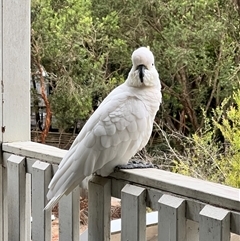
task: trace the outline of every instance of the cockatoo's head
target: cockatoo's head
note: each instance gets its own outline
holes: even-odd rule
[[[152,53],[148,48],[144,47],[139,48],[133,52],[132,57],[132,63],[133,65],[126,82],[129,86],[135,87],[148,86],[160,86],[160,83],[159,76],[154,64],[154,57]]]

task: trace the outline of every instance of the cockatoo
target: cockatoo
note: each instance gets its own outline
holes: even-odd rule
[[[155,116],[158,110],[162,100],[161,87],[159,76],[154,64],[154,57],[151,51],[145,47],[141,47],[132,52],[132,67],[125,82],[113,90],[103,101],[86,123],[59,165],[58,169],[50,183],[47,197],[49,201],[45,209],[50,209],[56,204],[63,195],[67,195],[87,178],[94,173],[103,176],[108,176],[114,169],[117,165],[126,165],[129,159],[133,156],[146,145],[151,135]]]

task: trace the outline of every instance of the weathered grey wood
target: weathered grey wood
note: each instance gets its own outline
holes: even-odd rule
[[[15,240],[26,241],[25,232],[25,209],[26,187],[26,180],[25,163],[25,159],[26,158],[14,155],[11,155],[8,159],[7,171],[8,185],[7,191],[8,201],[8,240]]]
[[[1,8],[2,8],[1,17],[2,21],[1,48],[2,50],[0,60],[1,61],[0,65],[2,69],[1,81],[1,99],[2,111],[1,113],[3,121],[2,125],[4,129],[2,133],[2,142],[22,141],[26,141],[30,140],[30,0],[23,0],[19,1],[13,0],[1,0],[2,2]]]
[[[185,201],[184,199],[164,194],[159,200],[158,203],[159,203],[158,218],[158,240],[161,241],[171,240],[172,241],[185,241],[186,239],[186,227],[185,206]]]
[[[181,175],[177,175],[173,173],[166,172],[158,170],[152,170],[149,172],[145,170],[127,170],[112,174],[109,178],[112,184],[112,195],[120,198],[121,188],[129,182],[138,184],[147,190],[146,201],[147,205],[148,205],[156,210],[156,202],[164,193],[168,192],[165,185],[169,185],[169,191],[176,190],[174,193],[180,192],[177,195],[186,199],[186,217],[191,220],[199,222],[199,212],[208,201],[214,205],[230,209],[231,213],[230,217],[231,221],[231,232],[238,234],[240,234],[240,212],[235,208],[240,206],[240,202],[235,199],[232,194],[239,190],[217,184],[211,183],[210,188],[205,181],[197,180],[196,183],[197,190],[195,195],[191,182],[189,185],[191,195],[188,195],[189,193],[184,194],[183,189],[188,190],[187,180],[191,180]],[[50,147],[38,143],[24,142],[23,143],[17,142],[18,143],[3,144],[4,148],[9,151],[14,151],[14,153],[22,153],[28,157],[25,162],[27,172],[32,174],[32,164],[35,156],[41,157],[42,160],[53,163],[59,162],[66,151],[61,152],[58,148],[54,148],[54,150]],[[206,192],[201,194],[207,198],[208,193],[214,189],[216,184],[215,192],[209,195],[209,201],[200,200],[194,197],[199,197],[199,192]],[[7,158],[12,154],[5,152],[3,154],[3,165],[6,166],[7,162],[6,163]],[[53,173],[55,173],[58,164],[53,164]],[[228,200],[226,203],[222,197],[225,192],[227,196],[224,198]],[[153,172],[159,173],[155,181]],[[199,182],[199,186],[203,186],[204,188],[199,188],[197,184]],[[166,182],[162,187],[161,182]],[[113,178],[114,175],[118,175],[117,178]],[[5,222],[5,230],[7,226],[7,222]],[[140,184],[135,182],[139,179]],[[233,202],[233,207],[231,207],[231,202]],[[181,182],[186,183],[182,186]],[[146,177],[142,174],[145,172]],[[161,178],[165,179],[159,181]],[[223,201],[220,203],[219,199]],[[237,211],[231,211],[235,209]]]
[[[158,210],[158,201],[162,196],[163,194],[164,196],[164,192],[160,191],[156,189],[148,188],[146,188],[147,193],[146,202],[147,206],[156,211]]]
[[[2,170],[3,186],[3,190],[2,188],[3,194],[3,214],[2,212],[3,218],[2,217],[3,222],[2,224],[3,230],[3,234],[2,232],[3,239],[4,241],[8,241],[8,201],[7,188],[8,190],[7,183],[7,168],[4,166],[2,166]],[[7,163],[6,164],[7,166]]]
[[[0,47],[1,45],[0,50],[0,81],[2,81],[3,77],[3,54],[2,50],[3,42],[3,9],[3,0],[0,0],[0,7],[1,5],[0,12]],[[0,95],[0,127],[4,126],[3,125],[2,121],[3,121],[2,115],[3,111],[3,97],[4,96]],[[3,134],[1,131],[0,136],[0,143],[2,143],[3,139]],[[1,238],[3,234],[3,230],[0,227],[0,234],[0,238]],[[3,86],[1,84],[0,90],[2,94],[3,91]],[[4,240],[2,239],[0,239],[0,240]],[[1,164],[1,160],[0,162]]]
[[[160,191],[172,192],[184,196],[208,203],[210,201],[212,205],[216,205],[233,210],[240,210],[239,189],[201,180],[177,174],[156,169],[135,169],[133,170],[124,170],[111,174],[110,177],[116,177],[121,182],[127,183],[128,182],[141,184],[144,186],[152,187],[152,189],[157,189]],[[50,147],[39,143],[29,142],[16,142],[14,143],[3,143],[3,149],[4,151],[42,160],[52,163],[59,163],[66,152],[67,151],[54,147]],[[118,194],[114,193],[113,196],[120,196],[120,191]],[[112,192],[116,192],[114,187]],[[159,190],[160,186],[162,190]],[[114,178],[112,182],[114,182]]]
[[[46,204],[47,204],[47,200],[46,196],[48,189],[48,185],[51,179],[51,165],[47,163],[38,161],[37,161],[33,164],[32,183],[32,240],[37,241],[50,241],[51,239],[51,211],[49,211],[43,210]]]
[[[187,228],[186,233],[187,231],[187,239],[185,240],[190,241],[199,241],[199,226],[198,222],[190,221],[192,220],[187,220],[186,224]]]
[[[68,151],[60,149],[56,147],[49,146],[44,144],[28,141],[26,142],[21,142],[3,143],[3,151],[14,154],[36,159],[46,161],[50,163],[52,163],[59,164],[63,157],[66,153]]]
[[[125,185],[129,183],[130,182],[118,179],[113,178],[109,180],[111,180],[111,195],[114,197],[121,199],[121,192]]]
[[[94,176],[89,182],[89,194],[88,192],[89,197],[88,204],[89,202],[88,225],[88,241],[110,241],[110,218],[111,196],[111,184],[110,180],[106,178],[102,178],[98,176]]]
[[[182,196],[178,196],[184,198],[186,202],[186,218],[196,222],[199,222],[199,213],[206,204],[198,200],[196,200],[186,197]],[[158,209],[157,204],[159,203],[155,200],[159,200],[160,197],[166,192],[152,188],[147,187],[149,186],[141,185],[146,188],[147,192],[146,200],[147,206],[151,207],[154,211]],[[121,188],[127,184],[127,181],[119,179],[112,178],[112,196],[116,197],[117,198],[121,198],[120,193]],[[237,212],[231,211],[231,217],[230,215],[231,223],[231,232],[238,234],[240,234],[240,212]]]
[[[121,220],[122,218],[121,227],[121,240],[124,241],[128,240],[135,241],[145,241],[146,239],[146,201],[145,203],[146,196],[146,192],[144,188],[128,184],[122,189],[121,202]]]
[[[229,211],[219,208],[208,205],[207,205],[201,210],[199,218],[199,241],[229,241],[230,239],[230,215]]]
[[[230,225],[231,223],[230,230],[231,232],[240,235],[240,212],[236,213],[238,212],[231,211],[230,220]]]
[[[26,241],[31,241],[31,210],[31,175],[27,173],[26,176],[26,211],[25,215],[26,225],[25,227]]]
[[[79,218],[80,204],[79,199],[80,201],[80,189],[81,188],[77,187],[67,196],[65,196],[60,200],[59,205],[59,240],[62,241],[70,240],[73,241],[79,241],[79,232],[80,222]]]
[[[200,211],[204,208],[205,204],[204,203],[197,200],[190,199],[186,199],[186,215],[187,219],[189,219],[196,222],[199,222],[199,215]]]
[[[3,184],[4,186],[3,180],[4,182],[3,175],[3,167],[1,163],[0,166],[0,239],[1,241],[3,240],[4,230],[4,193],[3,189],[4,187]]]
[[[25,163],[26,167],[25,165],[26,171],[27,173],[32,174],[33,170],[32,165],[33,167],[33,165],[36,161],[36,159],[26,157]],[[7,160],[11,155],[10,153],[4,152],[3,155],[4,159],[3,157],[3,165],[6,166],[7,164]],[[51,164],[52,168],[53,175],[54,174],[55,174],[58,168],[58,164]],[[45,160],[40,160],[44,162],[45,162]],[[48,164],[49,162],[46,161]]]
[[[122,170],[118,172],[112,173],[110,176],[115,178],[124,180],[133,183],[137,183],[142,185],[169,192],[184,196],[214,205],[233,210],[240,211],[239,189],[231,187],[190,177],[157,169],[148,168],[146,169],[140,169]]]

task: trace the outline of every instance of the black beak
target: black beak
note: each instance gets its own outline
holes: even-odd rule
[[[144,72],[146,68],[144,65],[138,65],[136,69],[139,71],[139,77],[142,84],[143,82]]]

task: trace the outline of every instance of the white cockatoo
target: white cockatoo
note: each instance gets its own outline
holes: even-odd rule
[[[145,47],[140,47],[133,52],[132,57],[132,67],[125,82],[113,90],[104,100],[86,123],[59,165],[58,169],[49,185],[49,190],[47,196],[49,202],[45,208],[48,209],[54,206],[64,194],[67,195],[78,185],[82,183],[85,179],[94,173],[104,176],[107,176],[114,171],[115,166],[127,164],[129,159],[133,156],[146,145],[151,135],[155,116],[162,100],[161,87],[159,76],[154,64],[154,57],[151,51]]]

